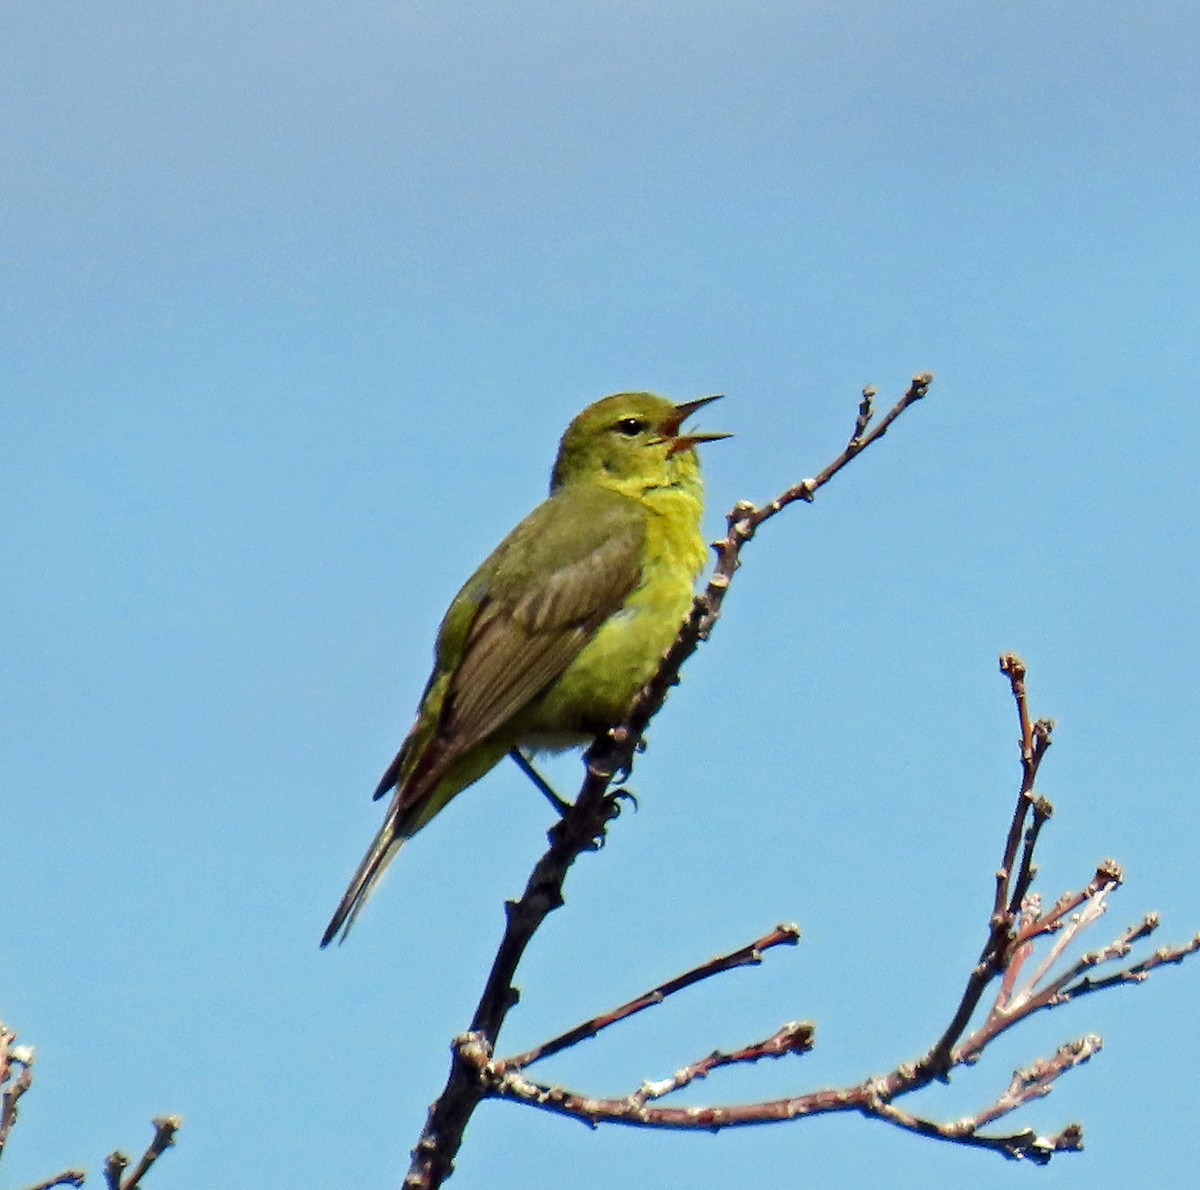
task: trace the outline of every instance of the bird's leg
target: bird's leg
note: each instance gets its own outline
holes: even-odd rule
[[[540,774],[525,755],[519,748],[515,747],[510,750],[508,754],[535,786],[547,799],[562,818],[571,807],[571,804],[560,797],[544,778]]]

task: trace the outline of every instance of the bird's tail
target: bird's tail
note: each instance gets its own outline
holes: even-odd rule
[[[410,835],[399,830],[395,812],[390,812],[362,860],[325,931],[320,944],[323,949],[337,936],[339,943],[345,940],[358,915],[389,863]]]

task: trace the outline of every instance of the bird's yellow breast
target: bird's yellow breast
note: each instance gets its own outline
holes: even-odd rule
[[[698,493],[675,487],[653,489],[638,496],[648,509],[642,578],[618,610],[605,621],[554,685],[529,708],[522,725],[522,744],[535,748],[562,748],[590,740],[598,731],[622,721],[636,693],[652,675],[687,615],[693,599],[695,581],[707,557],[699,526],[702,505]]]

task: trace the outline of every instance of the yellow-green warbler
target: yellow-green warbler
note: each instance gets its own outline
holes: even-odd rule
[[[457,794],[515,749],[533,751],[581,745],[624,718],[636,693],[653,673],[688,612],[706,551],[700,531],[702,487],[695,445],[729,435],[683,432],[681,423],[715,396],[678,404],[648,393],[621,393],[595,402],[574,418],[560,442],[548,499],[523,519],[471,576],[448,608],[437,637],[434,664],[413,727],[376,788],[376,799],[395,789],[387,814],[322,937],[322,947],[349,929],[391,857]]]

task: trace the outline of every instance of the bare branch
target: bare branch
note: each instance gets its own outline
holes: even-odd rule
[[[107,1190],[122,1190],[122,1177],[130,1162],[130,1158],[117,1149],[106,1158],[104,1169]]]
[[[1049,803],[1034,797],[1033,787],[1041,760],[1049,746],[1052,723],[1048,720],[1033,721],[1029,713],[1026,686],[1026,667],[1019,657],[1012,653],[1000,655],[1000,670],[1009,680],[1018,715],[1022,777],[1016,805],[1006,840],[1002,862],[995,875],[996,885],[988,934],[976,965],[972,970],[956,1011],[944,1033],[918,1064],[920,1074],[942,1079],[954,1063],[953,1049],[969,1025],[989,983],[1003,971],[1012,940],[1012,933],[1024,895],[1014,898],[1012,874],[1026,819],[1033,813],[1033,822],[1026,836],[1026,846],[1015,886],[1027,888],[1034,875],[1033,852],[1043,824],[1050,815]]]
[[[105,1174],[109,1190],[134,1190],[141,1185],[142,1179],[159,1158],[175,1143],[174,1138],[182,1124],[181,1116],[174,1115],[153,1117],[154,1135],[142,1156],[126,1178],[122,1176],[130,1163],[129,1157],[120,1151],[115,1151],[106,1159]]]
[[[585,1122],[710,1131],[851,1110],[925,1136],[1045,1165],[1055,1153],[1081,1148],[1083,1131],[1075,1124],[1050,1137],[1028,1130],[1000,1135],[982,1129],[1051,1090],[1058,1078],[1099,1052],[1101,1040],[1091,1035],[1062,1046],[1051,1056],[1015,1072],[1006,1090],[974,1116],[943,1123],[903,1111],[895,1101],[977,1060],[990,1041],[1029,1016],[1106,986],[1141,981],[1157,964],[1177,963],[1200,948],[1200,936],[1102,978],[1089,973],[1119,960],[1158,925],[1150,915],[1111,944],[1062,966],[1067,948],[1101,918],[1123,875],[1112,860],[1100,864],[1088,885],[1043,911],[1041,897],[1033,891],[1036,847],[1053,808],[1034,788],[1054,724],[1030,715],[1024,663],[1010,653],[999,659],[1017,709],[1021,781],[995,884],[985,941],[948,1026],[922,1058],[856,1084],[757,1103],[672,1107],[660,1101],[722,1067],[807,1051],[815,1042],[812,1024],[790,1021],[769,1038],[733,1051],[716,1051],[620,1098],[597,1097],[530,1080],[524,1071],[535,1062],[590,1038],[692,984],[756,960],[767,944],[796,941],[793,926],[699,966],[520,1055],[495,1058],[497,1032],[518,996],[511,981],[522,951],[546,913],[560,905],[564,874],[581,852],[599,845],[620,804],[608,790],[615,774],[629,771],[636,746],[688,657],[712,631],[743,550],[762,524],[793,502],[807,501],[866,446],[879,439],[904,409],[924,396],[931,378],[919,375],[901,400],[872,429],[874,392],[865,389],[853,432],[843,452],[813,478],[802,481],[762,507],[740,502],[727,516],[727,536],[714,544],[717,558],[711,578],[651,682],[639,693],[625,722],[594,742],[586,757],[586,776],[576,803],[550,833],[551,847],[535,870],[520,901],[508,905],[508,926],[471,1030],[454,1041],[450,1081],[430,1114],[405,1183],[410,1188],[438,1186],[448,1175],[468,1117],[484,1096],[511,1100]],[[994,1000],[978,1027],[966,1034],[992,984],[997,984]],[[1052,939],[1040,960],[1034,953],[1041,938]]]
[[[459,1039],[460,1054],[475,1067],[492,1095],[577,1119],[593,1127],[606,1123],[640,1127],[713,1132],[851,1110],[934,1139],[991,1150],[1010,1158],[1046,1163],[1054,1152],[1081,1148],[1083,1131],[1076,1124],[1049,1139],[1030,1131],[1000,1136],[981,1133],[978,1129],[1032,1100],[1049,1094],[1054,1082],[1065,1072],[1089,1060],[1102,1046],[1099,1038],[1090,1036],[1063,1046],[1052,1056],[1014,1073],[1006,1092],[975,1115],[942,1124],[896,1108],[888,1079],[871,1079],[844,1089],[816,1091],[792,1097],[751,1104],[671,1108],[649,1105],[649,1101],[678,1090],[722,1064],[804,1051],[811,1047],[812,1026],[793,1022],[766,1041],[734,1054],[715,1054],[660,1083],[645,1083],[635,1094],[619,1099],[583,1096],[561,1087],[536,1084],[515,1070],[504,1070],[487,1060],[485,1050],[468,1036]]]
[[[1087,972],[1124,958],[1158,927],[1158,916],[1150,913],[1112,942],[1059,968],[1069,947],[1104,916],[1108,898],[1124,881],[1120,866],[1110,859],[1101,862],[1085,889],[1064,895],[1043,913],[1040,896],[1028,890],[1035,874],[1034,849],[1049,812],[1031,786],[1049,741],[1049,722],[1028,717],[1023,664],[1008,654],[1001,665],[1013,686],[1021,725],[1022,774],[1015,823],[1006,840],[1006,861],[1010,871],[1020,846],[1022,855],[1014,877],[1002,876],[996,900],[1004,909],[991,919],[987,943],[947,1032],[920,1062],[902,1064],[887,1075],[842,1088],[828,1088],[791,1097],[749,1104],[667,1108],[658,1101],[725,1066],[809,1050],[816,1034],[811,1023],[788,1023],[767,1040],[730,1052],[717,1051],[619,1099],[588,1096],[565,1087],[529,1081],[522,1069],[537,1058],[560,1050],[660,1001],[666,992],[741,964],[773,935],[702,966],[517,1058],[491,1060],[489,1048],[478,1034],[465,1035],[456,1042],[457,1054],[475,1071],[487,1094],[576,1118],[593,1127],[609,1122],[648,1128],[719,1130],[841,1111],[855,1111],[930,1138],[996,1152],[1008,1158],[1046,1164],[1056,1152],[1077,1150],[1082,1144],[1082,1129],[1074,1124],[1052,1137],[1027,1130],[1012,1134],[989,1134],[981,1129],[1035,1099],[1048,1095],[1059,1077],[1099,1053],[1101,1040],[1093,1034],[1061,1046],[1053,1055],[1015,1072],[1006,1090],[975,1115],[944,1123],[904,1111],[895,1101],[976,1060],[994,1039],[1030,1016],[1102,987],[1141,981],[1156,965],[1179,962],[1200,948],[1200,934],[1183,946],[1167,948],[1110,976],[1095,979]],[[988,985],[1000,981],[993,1003],[978,1028],[960,1041]],[[1034,964],[1035,945],[1042,937],[1053,938],[1046,953]],[[1019,909],[1009,912],[1017,890],[1022,892]],[[1021,845],[1020,823],[1032,815]]]
[[[17,1119],[19,1100],[29,1089],[32,1083],[33,1049],[25,1046],[15,1046],[16,1033],[0,1023],[0,1156]]]
[[[780,945],[795,945],[800,937],[799,928],[793,924],[780,924],[768,934],[741,948],[716,957],[664,983],[619,1007],[580,1024],[570,1030],[523,1053],[496,1061],[500,1069],[523,1069],[539,1061],[595,1036],[602,1030],[637,1013],[661,1003],[669,996],[706,979],[741,966],[761,963],[763,952]]]
[[[31,1085],[34,1054],[31,1047],[14,1045],[16,1034],[0,1022],[0,1156],[16,1119],[18,1102]],[[179,1116],[157,1118],[153,1121],[156,1129],[154,1138],[129,1178],[123,1181],[122,1177],[130,1159],[120,1152],[113,1152],[105,1162],[105,1178],[110,1190],[135,1190],[141,1179],[161,1153],[173,1143],[173,1138],[180,1125]],[[26,1190],[48,1190],[60,1186],[83,1186],[86,1175],[84,1170],[70,1168],[30,1186]]]
[[[34,1053],[32,1047],[15,1045],[16,1033],[0,1022],[0,1154],[1,1156],[17,1118],[19,1100],[31,1088]],[[31,1186],[27,1190],[50,1190],[54,1187],[68,1185],[77,1187],[83,1185],[85,1177],[84,1171],[70,1168]]]
[[[1186,943],[1174,946],[1161,947],[1146,959],[1133,964],[1129,967],[1099,979],[1084,976],[1078,983],[1062,988],[1059,994],[1060,1000],[1064,1001],[1115,986],[1143,982],[1155,968],[1167,964],[1177,965],[1190,955],[1200,950],[1200,932]],[[1135,931],[1143,929],[1151,921],[1150,930],[1158,925],[1157,915],[1149,915],[1140,926],[1130,927]],[[1121,940],[1114,946],[1123,947],[1125,940]]]
[[[815,1045],[815,1026],[810,1022],[788,1022],[768,1038],[737,1050],[728,1052],[717,1051],[682,1068],[669,1078],[655,1082],[645,1081],[630,1098],[643,1104],[652,1099],[661,1099],[722,1067],[740,1064],[752,1064],[764,1058],[777,1058],[792,1054],[808,1053]]]
[[[79,1187],[85,1184],[86,1172],[78,1169],[67,1169],[60,1173],[26,1188],[26,1190],[53,1190],[54,1187],[65,1186]]]

